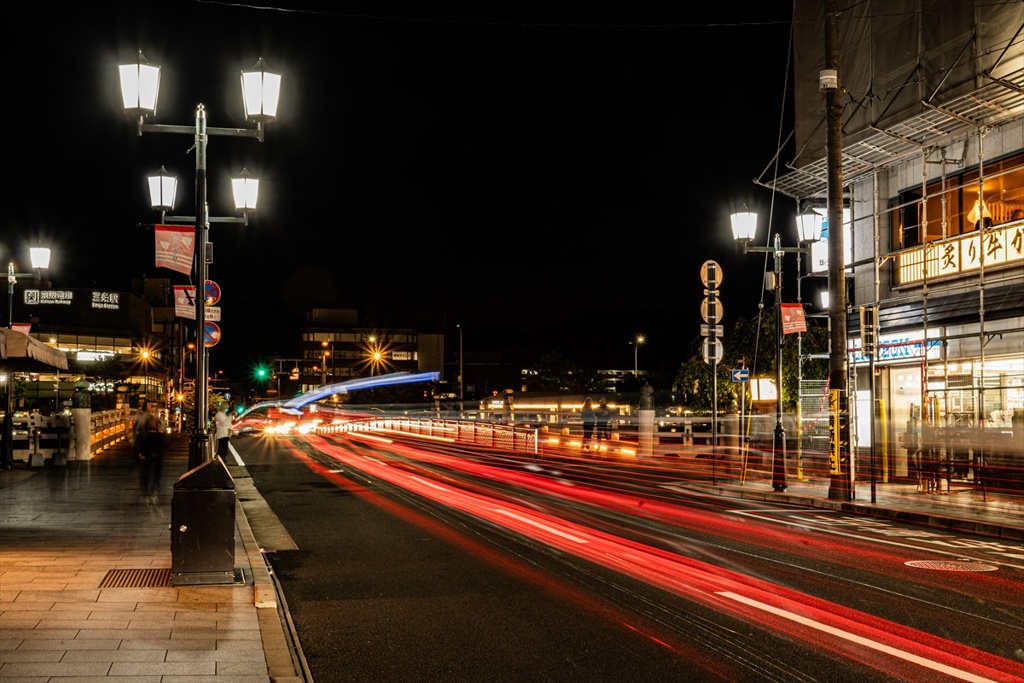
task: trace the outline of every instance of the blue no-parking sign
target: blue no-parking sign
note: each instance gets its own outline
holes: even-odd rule
[[[205,347],[211,347],[217,344],[221,337],[221,331],[218,325],[213,322],[207,321],[204,325],[204,333],[203,335]]]
[[[221,290],[218,284],[211,280],[206,280],[204,289],[205,303],[208,307],[214,305],[221,299]]]

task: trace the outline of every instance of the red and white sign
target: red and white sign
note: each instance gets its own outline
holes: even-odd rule
[[[174,299],[175,316],[194,320],[196,318],[195,303],[195,286],[180,286],[176,285],[173,287]]]
[[[783,334],[800,333],[807,331],[805,316],[802,304],[780,304],[781,312]]]
[[[221,290],[218,284],[211,280],[207,280],[205,284],[205,301],[207,306],[211,306],[219,302],[221,295]]]
[[[164,267],[188,275],[192,269],[194,249],[194,228],[177,226],[157,225],[155,229],[155,267]]]
[[[177,285],[173,287],[174,293],[174,300],[175,316],[192,320],[196,319],[195,286],[181,286]],[[205,308],[205,320],[220,321],[220,308],[208,305]]]
[[[204,329],[203,339],[205,347],[211,347],[216,345],[220,341],[221,335],[221,331],[218,325],[213,322],[205,322]]]

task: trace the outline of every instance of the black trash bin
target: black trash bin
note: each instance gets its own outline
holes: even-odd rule
[[[201,464],[182,475],[174,484],[171,508],[172,585],[226,584],[234,582],[235,518],[235,488],[233,479],[223,462],[218,457]]]

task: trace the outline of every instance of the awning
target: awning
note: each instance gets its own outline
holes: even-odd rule
[[[0,358],[9,364],[18,366],[20,370],[23,364],[17,361],[24,361],[24,365],[31,366],[33,362],[54,368],[64,370],[68,369],[67,357],[64,352],[47,345],[24,333],[9,329],[0,329]]]

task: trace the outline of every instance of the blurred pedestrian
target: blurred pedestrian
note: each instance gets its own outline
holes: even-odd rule
[[[131,431],[132,447],[136,459],[139,481],[140,495],[148,495],[149,469],[147,461],[146,426],[147,420],[150,415],[148,411],[145,399],[141,399],[133,420]]]
[[[223,459],[228,456],[230,431],[232,420],[230,416],[226,413],[226,404],[222,402],[218,406],[218,410],[214,417],[215,431],[215,437],[217,441],[217,455]]]
[[[153,413],[140,411],[137,417],[134,438],[134,448],[136,457],[139,480],[140,495],[145,496],[156,495],[160,486],[165,436],[165,428],[161,420]]]
[[[599,398],[598,406],[595,410],[596,426],[596,434],[598,442],[610,439],[610,432],[611,412],[607,404],[607,399],[603,396]]]
[[[152,413],[147,413],[144,424],[144,432],[143,441],[144,445],[143,470],[145,475],[142,481],[143,495],[154,496],[158,494],[160,488],[162,475],[162,461],[164,454],[166,435],[166,428],[162,420]]]
[[[596,421],[595,412],[593,406],[593,402],[591,397],[586,397],[581,410],[582,423],[583,427],[582,446],[582,450],[590,450],[593,445],[593,438]]]

